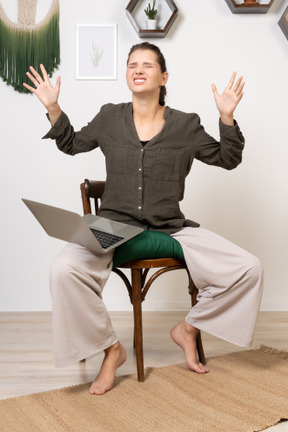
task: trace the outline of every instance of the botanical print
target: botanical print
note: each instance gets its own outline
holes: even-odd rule
[[[98,67],[101,60],[102,56],[104,52],[104,48],[103,47],[102,51],[98,45],[97,47],[94,41],[92,41],[91,55],[91,59],[95,68],[97,68]]]
[[[116,79],[116,25],[111,25],[101,26],[90,24],[92,25],[78,25],[77,34],[76,70],[76,79],[88,79],[109,80]]]

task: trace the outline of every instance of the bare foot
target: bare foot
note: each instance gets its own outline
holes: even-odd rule
[[[108,391],[113,387],[115,376],[117,370],[126,360],[127,355],[125,349],[120,342],[116,342],[115,344],[104,350],[105,354],[100,371],[98,375],[91,385],[89,392],[90,394],[101,395]]]
[[[183,349],[185,356],[186,362],[189,369],[201,374],[208,372],[208,370],[202,363],[198,362],[197,355],[197,346],[196,342],[199,330],[194,327],[190,325],[184,320],[179,323],[175,325],[172,329],[170,333],[172,340]]]

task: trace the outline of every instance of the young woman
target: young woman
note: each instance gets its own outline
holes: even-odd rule
[[[187,265],[199,290],[198,301],[183,321],[175,325],[171,331],[172,340],[183,349],[188,368],[198,373],[207,373],[207,368],[198,362],[196,352],[196,339],[200,329],[240,346],[250,347],[262,292],[262,269],[258,259],[237,246],[184,217],[179,208],[179,201],[183,199],[185,179],[189,172],[194,158],[207,164],[233,169],[241,162],[244,140],[233,113],[243,95],[244,83],[241,76],[237,81],[235,72],[221,96],[213,84],[212,89],[220,117],[219,123],[220,141],[216,140],[207,134],[200,122],[198,115],[185,113],[165,106],[166,85],[168,76],[164,57],[157,46],[145,42],[132,47],[128,57],[126,79],[132,94],[132,102],[128,103],[104,105],[92,121],[79,132],[75,132],[67,116],[58,105],[61,78],[57,78],[55,88],[51,84],[43,65],[41,64],[42,78],[32,66],[27,74],[35,87],[23,84],[37,96],[47,109],[52,128],[45,137],[55,139],[59,149],[68,154],[73,155],[100,147],[106,158],[107,175],[105,192],[100,211],[101,216],[170,234],[181,244]],[[51,287],[56,366],[66,366],[104,350],[105,355],[100,372],[90,387],[90,394],[103,394],[113,387],[116,370],[126,359],[125,349],[117,339],[101,296],[102,291],[111,271],[113,254],[98,255],[76,244],[68,244],[54,261],[51,268]]]

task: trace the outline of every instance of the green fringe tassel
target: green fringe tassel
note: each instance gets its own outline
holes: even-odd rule
[[[7,84],[12,86],[17,91],[21,93],[31,93],[23,86],[23,82],[27,83],[31,86],[31,82],[26,75],[26,73],[31,65],[39,72],[39,65],[42,63],[45,67],[50,78],[54,71],[60,64],[60,48],[59,25],[59,5],[48,22],[39,28],[25,30],[9,26],[0,19],[0,76]]]

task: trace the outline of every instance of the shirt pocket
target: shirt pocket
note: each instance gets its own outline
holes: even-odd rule
[[[148,178],[153,178],[158,180],[167,181],[179,181],[183,176],[182,167],[185,156],[185,152],[182,150],[172,150],[166,149],[148,150],[145,155],[144,171]]]

